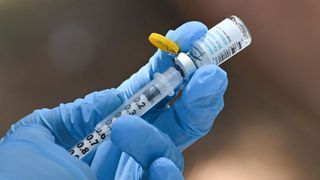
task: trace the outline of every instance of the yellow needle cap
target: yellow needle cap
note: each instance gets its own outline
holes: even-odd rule
[[[163,51],[175,54],[178,54],[179,50],[179,46],[176,43],[165,37],[160,34],[156,33],[151,33],[148,39],[154,46],[162,50]]]

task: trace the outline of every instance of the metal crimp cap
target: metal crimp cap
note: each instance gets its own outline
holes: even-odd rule
[[[182,71],[186,79],[189,80],[190,78],[196,70],[197,69],[191,58],[185,53],[179,53],[175,58],[175,63]]]

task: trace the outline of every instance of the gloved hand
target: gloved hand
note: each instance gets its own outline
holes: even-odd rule
[[[92,154],[81,161],[68,154],[67,150],[81,140],[94,129],[95,125],[151,80],[155,72],[162,72],[172,65],[172,57],[158,50],[146,65],[117,88],[89,94],[84,98],[67,104],[63,104],[53,109],[43,109],[35,111],[12,126],[10,130],[0,145],[0,178],[21,179],[107,179],[182,179],[183,159],[181,152],[195,141],[207,133],[210,129],[214,120],[223,107],[223,95],[227,86],[226,73],[216,65],[209,65],[198,69],[184,89],[182,95],[171,107],[166,106],[168,99],[163,100],[160,104],[153,108],[141,118],[133,116],[120,117],[113,125],[111,136],[111,141],[105,141]],[[183,25],[174,31],[169,31],[167,36],[178,44],[182,52],[190,50],[192,42],[205,34],[207,30],[206,26],[198,22],[190,22]]]

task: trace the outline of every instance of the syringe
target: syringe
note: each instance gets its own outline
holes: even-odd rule
[[[163,73],[156,73],[153,80],[151,81],[136,93],[122,105],[112,113],[95,126],[95,130],[86,137],[69,151],[70,154],[77,158],[81,159],[91,152],[93,150],[102,142],[109,139],[112,127],[112,123],[117,120],[118,117],[125,115],[132,115],[141,116],[163,99],[168,96],[174,95],[174,90],[181,85],[189,80],[198,67],[209,64],[214,64],[219,65],[246,47],[251,43],[251,37],[247,28],[239,18],[235,16],[231,16],[208,31],[207,34],[195,42],[191,51],[187,53],[179,52],[179,47],[172,41],[158,34],[151,34],[149,40],[158,48],[172,54],[178,53],[174,59],[175,67],[170,67]]]
[[[141,116],[160,101],[167,96],[174,94],[174,89],[182,83],[183,79],[179,71],[172,67],[171,67],[162,74],[156,73],[154,79],[145,86],[131,97],[127,102],[122,105],[112,113],[106,118],[96,125],[95,131],[90,134],[73,148],[69,152],[76,157],[81,159],[89,152],[95,148],[98,144],[107,139],[108,139],[111,132],[111,126],[114,121],[119,117],[125,115],[130,115]]]

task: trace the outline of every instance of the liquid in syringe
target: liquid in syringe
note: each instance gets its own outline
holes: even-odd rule
[[[69,150],[70,154],[77,158],[81,159],[88,154],[102,142],[108,139],[111,132],[113,122],[117,120],[118,117],[125,115],[132,115],[141,116],[165,97],[173,95],[175,89],[189,80],[193,74],[199,67],[210,64],[214,64],[219,65],[227,60],[231,57],[245,48],[251,43],[251,36],[245,24],[236,16],[230,16],[212,28],[202,37],[198,40],[194,42],[192,50],[189,52],[184,53],[182,52],[178,53],[179,48],[175,43],[164,37],[156,34],[152,43],[160,49],[177,55],[174,59],[175,67],[171,67],[161,74],[156,72],[154,79],[151,81],[129,99],[122,105],[107,117],[97,124],[93,132],[91,133],[75,146]]]

